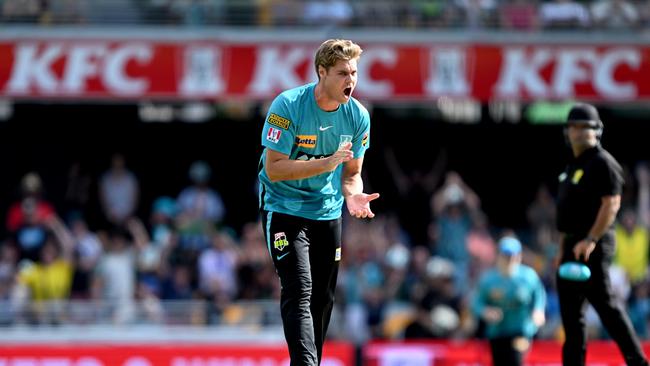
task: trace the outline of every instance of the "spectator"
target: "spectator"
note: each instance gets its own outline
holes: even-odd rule
[[[28,264],[21,269],[18,275],[17,293],[19,297],[18,302],[22,303],[26,300],[30,301],[26,308],[28,319],[32,322],[38,323],[59,324],[64,320],[64,312],[63,301],[68,299],[72,282],[73,270],[73,258],[74,242],[72,237],[65,226],[56,216],[52,216],[45,223],[48,229],[48,236],[45,243],[39,252],[40,256],[36,262]]]
[[[37,261],[40,256],[40,251],[46,240],[47,236],[47,221],[54,217],[55,213],[53,206],[42,198],[43,188],[40,176],[32,172],[25,175],[21,181],[21,188],[22,198],[11,206],[7,215],[7,228],[10,234],[14,239],[18,247],[20,259],[27,259],[33,261]]]
[[[89,299],[91,290],[91,281],[92,273],[98,262],[102,254],[102,245],[99,239],[94,233],[89,230],[85,221],[82,216],[76,215],[69,218],[69,225],[71,229],[72,237],[75,244],[74,252],[75,256],[74,261],[74,274],[71,293],[71,298]]]
[[[639,223],[637,216],[634,210],[630,209],[624,209],[620,219],[615,228],[616,245],[614,259],[614,263],[622,268],[625,272],[629,281],[633,284],[640,282],[646,279],[648,272],[650,249],[650,237],[647,228]]]
[[[591,5],[591,12],[595,25],[601,28],[614,29],[630,29],[636,26],[639,21],[639,14],[635,5],[628,1],[624,0],[601,0]]]
[[[589,13],[585,6],[573,0],[552,0],[541,5],[540,12],[540,17],[543,26],[548,29],[559,29],[572,30],[576,28],[585,28],[590,25],[590,20]]]
[[[68,171],[68,178],[64,196],[64,205],[65,207],[63,213],[66,215],[75,212],[83,212],[89,203],[91,179],[90,175],[82,169],[81,163],[79,161],[72,163]]]
[[[497,4],[495,0],[455,0],[455,4],[461,11],[465,27],[471,29],[488,28],[496,26],[496,16]]]
[[[38,174],[34,172],[30,172],[23,177],[20,184],[21,194],[21,200],[13,204],[10,208],[7,215],[7,228],[9,232],[16,232],[25,222],[26,214],[38,222],[42,222],[52,217],[55,213],[53,206],[42,198],[43,190],[42,180]],[[29,204],[24,203],[29,198]]]
[[[431,203],[436,221],[432,223],[434,244],[433,251],[438,256],[451,260],[457,269],[455,276],[456,285],[462,290],[467,286],[469,258],[467,246],[467,239],[473,225],[473,220],[479,212],[480,201],[477,195],[470,189],[456,172],[449,172],[446,177],[445,183],[433,196]]]
[[[4,22],[21,23],[36,23],[39,21],[42,11],[44,10],[43,5],[43,1],[39,0],[4,0],[2,3],[2,19]]]
[[[220,194],[209,187],[212,171],[208,164],[203,161],[196,161],[190,166],[189,175],[192,184],[183,190],[177,199],[178,209],[177,223],[179,231],[179,244],[181,249],[199,251],[207,247],[211,244],[211,236],[214,232],[218,224],[220,224],[225,214],[225,210]]]
[[[539,25],[537,1],[519,0],[506,0],[500,9],[500,23],[502,28],[516,30],[528,30],[528,31],[537,29]]]
[[[119,227],[112,229],[105,238],[104,252],[95,270],[93,282],[93,295],[95,299],[104,301],[108,308],[111,321],[116,324],[131,323],[134,318],[134,300],[136,288],[136,274],[138,253],[148,244],[140,233],[137,222],[130,220],[126,225],[126,229]]]
[[[647,228],[650,228],[650,171],[646,164],[638,164],[635,174],[637,179],[638,185],[637,205],[638,215],[641,224]]]
[[[53,1],[49,1],[50,5],[49,7],[51,18],[51,22],[57,24],[73,24],[85,22],[85,16],[88,11],[88,0],[55,0]]]
[[[343,26],[349,24],[353,16],[353,10],[349,3],[345,0],[312,0],[305,4],[303,18],[306,24],[313,25]]]
[[[237,281],[236,277],[238,260],[238,253],[233,239],[227,234],[223,232],[216,232],[212,239],[212,247],[204,250],[200,255],[198,261],[198,271],[199,287],[205,297],[212,301],[215,306],[218,315],[231,303],[237,293]]]
[[[139,197],[139,188],[138,181],[135,175],[127,169],[124,157],[120,154],[114,154],[111,159],[111,166],[109,170],[104,173],[100,179],[100,200],[105,217],[110,224],[120,226],[125,224],[134,214],[137,208]]]

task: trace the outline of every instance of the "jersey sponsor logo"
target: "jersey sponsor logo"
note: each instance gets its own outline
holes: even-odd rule
[[[274,240],[273,245],[274,243],[274,248],[280,251],[281,251],[286,247],[289,245],[285,232],[274,233]]]
[[[299,147],[311,148],[315,148],[317,140],[317,136],[315,135],[297,135],[296,138],[296,145]]]
[[[335,126],[332,125],[324,127],[321,125],[320,127],[319,125],[319,130],[321,131],[325,131]]]
[[[274,113],[271,113],[266,121],[270,124],[281,128],[286,130],[290,127],[291,121]]]
[[[368,132],[367,132],[363,135],[362,142],[362,146],[365,147],[366,147],[368,142],[369,136]]]
[[[574,185],[579,183],[579,182],[584,174],[584,171],[581,169],[579,169],[575,171],[572,177],[572,182]]]
[[[329,155],[315,155],[302,152],[299,152],[295,160],[305,161],[309,161],[318,159],[322,159],[331,156],[331,154]]]
[[[282,130],[281,132],[281,130],[270,127],[267,134],[266,139],[269,141],[277,144],[280,138]]]
[[[341,259],[341,248],[336,248],[335,255],[335,259],[333,260],[337,261],[340,261]]]
[[[353,136],[351,135],[340,135],[339,144],[338,148],[339,150],[343,148],[348,142],[352,142]]]

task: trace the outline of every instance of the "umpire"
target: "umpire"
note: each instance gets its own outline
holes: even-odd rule
[[[619,208],[623,182],[622,169],[618,163],[599,143],[603,128],[597,109],[590,104],[578,103],[570,110],[567,121],[566,135],[574,156],[559,178],[557,217],[558,230],[562,233],[561,263],[576,261],[587,265],[592,275],[587,279],[568,278],[558,273],[557,281],[562,319],[565,331],[565,342],[562,350],[563,366],[585,366],[586,341],[585,320],[585,300],[589,301],[597,312],[605,328],[618,345],[627,365],[648,365],[626,313],[622,310],[613,292],[608,273],[615,249],[615,239],[612,226]]]

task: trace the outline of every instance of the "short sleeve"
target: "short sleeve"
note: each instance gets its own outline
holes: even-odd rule
[[[263,146],[272,150],[288,155],[290,155],[295,137],[295,126],[290,114],[287,101],[285,97],[280,94],[273,102],[270,107],[264,123],[261,140]]]
[[[370,144],[370,120],[369,113],[364,108],[361,113],[360,120],[356,133],[352,142],[353,144],[352,149],[355,158],[359,158],[365,156],[365,151],[369,148]]]
[[[600,197],[614,195],[620,195],[622,192],[622,188],[624,180],[623,178],[622,169],[616,162],[610,161],[607,159],[602,159],[597,162],[595,167],[596,169],[596,192]]]

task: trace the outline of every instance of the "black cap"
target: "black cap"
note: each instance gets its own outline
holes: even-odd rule
[[[576,103],[571,109],[568,115],[567,120],[567,124],[587,124],[594,127],[598,127],[602,126],[599,114],[596,108],[592,105],[584,103]]]

